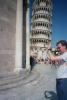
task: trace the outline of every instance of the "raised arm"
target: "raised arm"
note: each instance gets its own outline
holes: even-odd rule
[[[61,56],[56,56],[52,54],[51,49],[51,44],[49,44],[47,50],[48,48],[48,51],[49,59],[53,61],[57,61],[61,60],[60,57]]]
[[[48,49],[49,59],[53,61],[57,61],[61,60],[60,57],[61,56],[57,56],[53,55],[51,51],[49,50]]]

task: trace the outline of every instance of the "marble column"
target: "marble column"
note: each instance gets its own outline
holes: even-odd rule
[[[15,58],[15,67],[14,71],[18,71],[22,70],[22,41],[23,37],[22,39],[23,29],[23,23],[22,25],[23,21],[23,6],[22,6],[23,4],[23,0],[17,0],[17,4],[16,15],[16,45]]]
[[[29,0],[27,0],[27,6],[26,19],[26,69],[30,70],[31,69],[30,64],[30,19],[29,6]]]

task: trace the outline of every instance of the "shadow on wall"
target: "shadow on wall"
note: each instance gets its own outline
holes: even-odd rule
[[[44,93],[46,99],[53,100],[59,100],[57,98],[57,94],[56,93],[52,91],[47,91],[47,89]]]

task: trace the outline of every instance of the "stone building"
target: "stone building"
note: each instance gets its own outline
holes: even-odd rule
[[[34,55],[36,59],[40,61],[40,60],[44,60],[46,56],[45,56],[47,52],[47,46],[50,41],[51,43],[51,39],[52,29],[51,31],[52,23],[52,0],[34,0],[32,7],[32,11],[31,26],[31,32],[30,41],[31,45],[30,43],[31,54],[33,57]]]
[[[11,83],[11,80],[15,78],[16,78],[15,80],[17,81],[17,76],[21,73],[19,72],[23,73],[24,69],[29,70],[30,70],[30,64],[29,47],[29,5],[28,7],[29,3],[29,0],[0,0],[0,79],[1,77],[0,82],[0,88],[2,88],[3,84],[6,85],[9,83],[7,82]],[[7,77],[7,81],[8,82],[4,81]]]

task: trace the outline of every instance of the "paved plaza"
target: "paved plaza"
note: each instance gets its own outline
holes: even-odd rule
[[[56,93],[56,89],[55,84],[56,86],[55,82],[56,84],[55,80],[56,82],[56,70],[55,66],[46,65],[42,64],[38,65],[39,64],[35,65],[32,71],[28,77],[26,79],[22,80],[22,84],[17,86],[17,87],[11,89],[7,89],[0,91],[0,100],[57,100]]]

